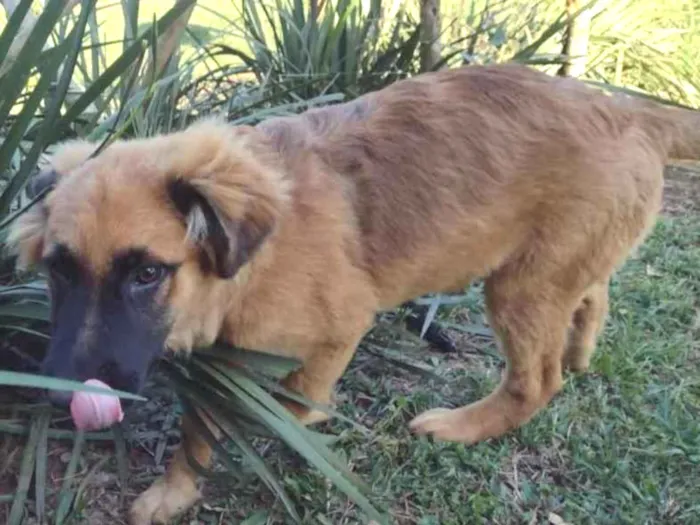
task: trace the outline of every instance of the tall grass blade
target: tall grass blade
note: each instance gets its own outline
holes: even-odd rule
[[[22,302],[9,302],[4,304],[0,304],[0,317],[9,317],[19,319],[39,321],[49,322],[50,316],[48,305],[46,303],[42,303],[31,301],[26,301]]]
[[[127,489],[129,478],[129,465],[126,438],[121,424],[115,424],[112,428],[112,432],[114,440],[115,452],[115,457],[117,465],[117,471],[120,488],[120,503],[123,503],[123,499]]]
[[[421,329],[420,336],[421,340],[424,337],[426,332],[434,320],[440,305],[442,304],[442,296],[438,293],[432,300],[429,307],[428,312],[427,312]]]
[[[281,499],[289,515],[299,524],[301,520],[292,501],[282,486],[280,481],[277,477],[267,466],[263,460],[250,444],[231,423],[227,421],[223,414],[217,411],[202,397],[190,390],[191,399],[197,401],[197,405],[211,414],[222,434],[230,440],[239,450],[248,464],[256,474],[271,491]],[[193,406],[186,400],[183,402],[191,418],[195,422],[198,431],[223,460],[235,471],[236,467],[232,464],[228,453],[221,445]]]
[[[370,491],[364,482],[351,472],[347,468],[334,454],[312,436],[304,426],[286,409],[268,393],[253,381],[247,378],[234,368],[223,370],[201,362],[195,362],[194,364],[227,386],[236,397],[258,416],[286,442],[317,468],[366,512],[372,518],[384,523],[386,518],[378,512],[363,493]]]
[[[17,151],[21,142],[25,137],[27,130],[32,122],[36,118],[37,110],[45,98],[60,67],[61,61],[56,59],[65,55],[65,46],[61,45],[51,55],[44,66],[40,69],[40,75],[37,83],[27,99],[23,104],[20,112],[9,129],[0,147],[0,173],[4,172],[10,166],[13,156]]]
[[[34,418],[24,452],[20,468],[15,495],[7,523],[7,525],[21,525],[24,517],[26,503],[29,489],[35,468],[37,451],[37,446],[41,436],[41,420]]]
[[[39,388],[51,390],[76,391],[81,391],[97,393],[105,395],[110,395],[126,399],[145,401],[143,397],[138,395],[118,390],[108,390],[104,388],[85,384],[76,381],[24,373],[2,370],[0,370],[0,385],[9,386],[15,386],[33,388]]]
[[[69,462],[64,475],[63,482],[58,497],[58,504],[55,519],[56,525],[63,525],[69,514],[72,503],[74,499],[75,492],[72,488],[79,463],[80,457],[85,440],[85,435],[84,431],[77,431],[74,435],[74,442]]]
[[[87,23],[90,11],[94,6],[96,0],[82,0],[80,18],[67,40],[71,42],[69,54],[67,58],[52,101],[48,109],[42,126],[18,173],[13,177],[7,187],[0,196],[0,216],[4,215],[9,211],[12,201],[24,185],[37,161],[42,150],[52,139],[56,134],[53,124],[58,116],[71,80]],[[63,10],[63,2],[57,1],[60,5]]]
[[[0,57],[7,57],[9,51],[13,42],[17,36],[24,20],[31,7],[33,0],[21,0],[17,5],[14,11],[10,17],[4,29],[0,35]],[[0,100],[2,100],[2,96],[0,94]]]
[[[39,523],[44,523],[44,519],[46,512],[46,497],[48,442],[48,432],[51,419],[51,411],[47,408],[39,413],[36,418],[38,421],[38,441],[36,455],[35,482],[35,508],[36,518]]]
[[[99,95],[105,92],[114,81],[125,73],[139,58],[143,53],[153,33],[163,34],[178,18],[182,13],[194,4],[197,0],[187,0],[179,2],[159,19],[155,27],[151,27],[143,33],[131,44],[125,50],[122,55],[113,62],[102,74],[99,78],[95,80],[66,112],[62,119],[56,125],[57,130],[61,131],[82,114],[85,109],[97,99]]]
[[[33,68],[43,50],[44,46],[58,19],[61,15],[65,4],[63,0],[50,0],[44,8],[26,41],[17,55],[16,59],[4,76],[0,78],[0,122],[5,122],[20,93],[24,88]],[[7,60],[7,54],[2,59]]]

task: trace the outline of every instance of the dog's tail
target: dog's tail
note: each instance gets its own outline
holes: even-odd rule
[[[663,105],[637,98],[623,97],[616,97],[617,102],[633,110],[636,115],[642,119],[644,131],[660,146],[668,157],[680,160],[700,160],[700,111]]]
[[[658,106],[654,111],[649,123],[653,126],[658,126],[659,131],[665,135],[667,141],[667,154],[672,158],[679,159],[700,160],[700,111],[662,106]],[[648,132],[653,133],[654,129]]]

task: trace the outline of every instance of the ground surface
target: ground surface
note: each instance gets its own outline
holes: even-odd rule
[[[336,450],[349,460],[354,470],[370,482],[379,501],[391,508],[395,523],[403,525],[518,524],[700,524],[700,168],[680,165],[668,170],[664,215],[651,237],[617,275],[611,287],[611,314],[589,375],[568,376],[563,392],[529,424],[504,438],[470,447],[438,443],[410,435],[406,424],[414,415],[430,407],[463,405],[484,396],[496,385],[502,364],[484,320],[477,285],[466,304],[442,313],[441,321],[449,324],[459,352],[446,354],[416,343],[415,339],[385,323],[378,325],[359,351],[339,389],[340,409],[372,430],[366,437],[342,424],[322,424],[319,429],[341,434]],[[123,509],[161,470],[177,438],[171,400],[162,390],[135,414],[129,450],[130,474],[125,503],[119,500],[117,466],[111,441],[91,442],[76,471],[81,483],[80,497],[67,523],[124,524]],[[254,478],[246,477],[227,486],[208,484],[204,501],[179,523],[285,523],[281,507]],[[310,523],[357,524],[356,510],[330,488],[326,481],[283,448],[267,447],[264,453],[274,467],[285,474],[285,485]],[[24,438],[3,433],[0,444],[0,495],[13,492]],[[48,509],[55,508],[50,489],[60,486],[71,446],[71,440],[50,440]],[[0,509],[0,523],[5,523],[9,506]],[[15,428],[5,419],[5,430],[21,428],[18,414]],[[30,503],[26,523],[35,523]]]

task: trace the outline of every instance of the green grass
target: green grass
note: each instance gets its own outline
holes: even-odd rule
[[[441,378],[433,380],[391,365],[371,352],[360,350],[341,386],[341,411],[371,428],[370,437],[349,430],[343,424],[330,424],[325,427],[341,434],[338,448],[356,472],[372,483],[374,495],[391,508],[396,523],[428,525],[547,523],[551,512],[574,524],[700,524],[700,291],[700,216],[661,219],[650,238],[616,275],[611,287],[611,313],[589,374],[567,375],[565,388],[547,408],[527,425],[501,439],[470,446],[440,443],[410,435],[406,423],[418,412],[436,406],[455,406],[477,400],[496,385],[501,360],[483,352],[474,353],[472,343],[489,338],[469,336],[460,355],[442,356],[428,350],[408,352],[408,360],[432,369]],[[315,472],[303,471],[285,481],[291,496],[302,504],[302,514],[316,523],[357,523],[355,511]],[[258,506],[251,498],[256,488],[248,486],[245,492],[208,501],[211,507],[237,508],[238,512]],[[466,312],[458,308],[449,313],[454,319],[480,319],[480,304],[474,303]],[[366,342],[389,341],[385,327],[379,326]],[[288,470],[298,464],[293,457],[276,460]],[[281,515],[268,519],[259,523],[280,523]],[[395,340],[389,344],[396,348],[403,342]],[[266,456],[280,453],[274,447]]]

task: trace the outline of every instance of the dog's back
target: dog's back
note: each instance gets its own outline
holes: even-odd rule
[[[302,116],[271,120],[261,126],[293,165],[295,156],[313,153],[324,163],[323,176],[341,179],[350,196],[360,228],[367,265],[382,289],[395,290],[394,276],[413,274],[409,295],[424,293],[436,287],[435,276],[456,274],[450,264],[469,257],[474,275],[484,274],[524,249],[523,242],[546,220],[605,224],[612,209],[624,208],[630,216],[639,215],[639,202],[658,201],[662,164],[678,140],[677,123],[658,110],[619,101],[594,90],[575,80],[548,76],[519,65],[503,65],[450,70],[415,77],[345,104],[307,111]],[[439,288],[460,287],[464,282],[439,282]],[[390,292],[383,303],[393,303],[399,298]],[[465,238],[479,239],[472,245]]]

